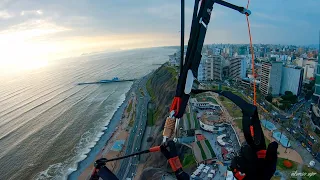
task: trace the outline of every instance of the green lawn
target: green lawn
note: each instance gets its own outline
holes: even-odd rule
[[[205,140],[205,144],[207,145],[210,152],[212,156],[212,157],[216,157],[216,156],[209,141],[207,140]]]
[[[198,120],[197,121],[196,113],[193,113],[193,118],[195,125],[195,129],[199,129],[200,128],[200,124]]]
[[[216,100],[214,98],[205,96],[201,95],[203,96],[197,96],[196,98],[198,102],[211,102],[215,104],[218,104]]]
[[[265,136],[266,147],[267,146],[270,144],[270,140],[266,138],[268,137]]]
[[[197,141],[197,144],[201,152],[201,153],[203,160],[207,159],[206,155],[204,151],[200,142],[201,141]]]
[[[233,89],[232,93],[239,96],[240,97],[244,100],[250,103],[252,103],[252,102],[248,100],[248,98],[244,96],[244,95],[237,91],[234,91]],[[253,97],[252,96],[252,98],[253,98]]]
[[[206,99],[215,104],[218,104],[216,100],[214,98],[210,97],[209,97]]]
[[[242,119],[236,119],[235,122],[238,128],[242,130],[243,126],[242,125]]]
[[[285,167],[283,163],[284,159],[285,160],[287,159],[282,158],[278,158],[277,165],[277,170],[284,171],[288,170],[293,171],[297,170],[298,163],[294,162],[295,161],[287,160],[289,161],[292,163],[292,167],[290,168]]]
[[[236,118],[237,117],[242,117],[242,112],[239,107],[238,107],[233,103],[229,100],[227,99],[223,101],[221,101],[222,105],[226,108],[231,116]]]
[[[305,165],[304,165],[302,169],[303,173],[307,173],[307,176],[306,176],[301,179],[306,180],[319,180],[320,178],[320,171],[318,171],[314,169],[310,168]]]
[[[197,164],[196,163],[196,161],[193,154],[186,154],[185,153],[184,158],[182,162],[183,168],[189,167],[189,166]]]
[[[231,91],[233,89],[227,86],[222,86],[222,90],[225,91]]]
[[[281,180],[281,177],[275,176],[274,176],[270,179],[273,180]]]

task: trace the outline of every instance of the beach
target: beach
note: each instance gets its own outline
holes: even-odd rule
[[[118,112],[123,114],[118,122],[118,124],[115,129],[111,136],[107,142],[103,147],[100,152],[96,155],[95,160],[99,159],[100,158],[105,158],[110,159],[121,156],[124,153],[123,148],[119,151],[116,151],[112,150],[112,147],[116,141],[121,140],[122,140],[126,141],[129,135],[128,130],[128,128],[129,122],[132,117],[135,110],[135,108],[137,100],[135,93],[131,91],[132,92],[128,101],[124,102],[125,107],[127,108],[119,110],[118,111],[124,110],[122,112]],[[89,179],[94,167],[93,164],[94,161],[80,174],[78,179],[82,180],[86,180]],[[120,161],[113,161],[106,164],[106,165],[111,171],[115,173],[118,170]],[[132,109],[128,112],[128,107],[131,102],[132,104]]]

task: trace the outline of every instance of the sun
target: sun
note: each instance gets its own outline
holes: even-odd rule
[[[35,20],[22,23],[11,27],[6,30],[0,32],[0,47],[1,51],[0,56],[0,66],[2,71],[10,72],[10,71],[14,72],[23,70],[27,70],[40,68],[48,65],[49,60],[54,59],[54,54],[58,50],[62,48],[57,43],[53,43],[47,38],[51,35],[61,32],[69,30],[69,29],[55,25],[55,24],[42,20]]]

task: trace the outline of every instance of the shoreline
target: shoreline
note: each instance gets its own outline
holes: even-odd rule
[[[128,112],[126,107],[124,110],[123,115],[120,119],[119,123],[117,126],[109,139],[100,151],[95,158],[95,160],[102,158],[112,159],[112,158],[120,156],[124,152],[126,144],[127,139],[129,135],[128,128],[130,128],[129,126],[129,122],[134,113],[137,100],[134,92],[131,92],[132,96],[131,95],[127,103],[127,104],[132,103],[132,110]],[[84,180],[88,180],[89,179],[89,175],[91,174],[94,167],[92,162],[89,166],[84,169],[78,177],[78,179]],[[119,161],[113,161],[106,164],[106,165],[111,171],[115,173],[118,170],[119,166]],[[124,140],[124,142],[123,146],[120,151],[114,151],[111,149],[114,144],[117,140]]]
[[[133,118],[135,123],[136,114],[139,102],[141,101],[139,97],[139,90],[140,86],[139,85],[144,79],[148,77],[155,72],[153,71],[138,79],[132,87],[127,95],[124,107],[122,115],[119,120],[119,122],[112,133],[112,134],[104,146],[101,147],[99,153],[97,153],[95,157],[85,168],[86,169],[81,170],[80,174],[77,174],[77,179],[84,180],[89,180],[93,169],[94,169],[94,161],[101,158],[111,159],[116,157],[125,156],[127,148],[130,137],[132,137],[131,131],[134,126],[131,121]],[[113,173],[117,175],[118,171],[122,166],[122,161],[113,161],[106,164],[106,165]],[[112,148],[115,142],[120,140],[123,141],[122,147],[117,150],[113,150]],[[132,103],[132,107],[129,111],[126,106]]]
[[[94,147],[90,149],[90,152],[86,155],[87,157],[83,160],[78,162],[77,165],[77,169],[71,173],[67,176],[67,179],[73,180],[78,179],[83,172],[89,167],[93,164],[94,160],[99,156],[102,150],[105,146],[107,146],[117,129],[116,129],[120,124],[120,120],[121,120],[127,106],[128,102],[131,97],[132,96],[130,94],[134,91],[136,82],[133,82],[133,83],[130,88],[129,91],[124,94],[125,98],[124,100],[115,111],[108,125],[105,126],[108,128],[101,132],[103,133],[103,134],[96,143]]]

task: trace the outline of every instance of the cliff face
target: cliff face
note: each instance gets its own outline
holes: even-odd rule
[[[169,109],[175,94],[175,92],[177,81],[177,73],[175,69],[171,67],[167,67],[164,65],[155,71],[153,75],[150,77],[149,84],[151,93],[152,101],[154,109],[154,120],[155,124],[153,128],[153,141],[150,146],[160,145],[162,141],[162,132],[163,128],[166,118],[169,114]],[[150,167],[148,171],[146,171],[141,175],[141,179],[149,179],[146,177],[151,177],[156,178],[153,175],[153,168],[160,168],[166,170],[167,164],[166,160],[161,153],[149,153],[147,157],[146,156],[146,161],[144,165],[145,168]]]
[[[175,94],[175,92],[177,81],[175,69],[171,67],[162,66],[157,70],[156,71],[150,79],[153,93],[154,93],[153,102],[155,109],[155,125],[160,126],[164,123],[165,119],[168,115],[171,104]]]

